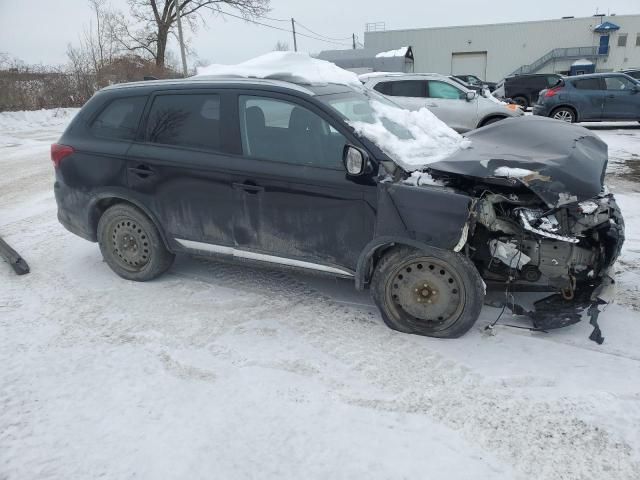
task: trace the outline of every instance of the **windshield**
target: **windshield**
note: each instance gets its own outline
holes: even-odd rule
[[[378,123],[378,118],[370,102],[373,100],[392,107],[398,108],[398,105],[374,91],[360,92],[352,92],[333,95],[320,96],[319,99],[332,107],[344,116],[350,122],[364,122],[372,125]],[[386,118],[380,118],[381,121],[385,128],[399,138],[404,139],[412,139],[413,137],[407,128]]]
[[[404,109],[377,92],[370,90],[355,90],[347,92],[316,97],[340,114],[355,134],[372,142],[392,159],[397,164],[407,171],[418,170],[435,161],[441,160],[459,149],[467,146],[468,142],[424,107],[414,111]]]

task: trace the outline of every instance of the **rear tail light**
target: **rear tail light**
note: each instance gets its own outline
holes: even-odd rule
[[[51,144],[51,159],[55,167],[58,168],[62,160],[75,152],[74,148],[70,146],[58,144]]]
[[[555,87],[548,89],[544,95],[544,97],[548,98],[551,97],[555,96],[561,89],[560,85],[559,87]]]

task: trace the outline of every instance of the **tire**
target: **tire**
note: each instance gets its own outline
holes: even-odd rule
[[[123,278],[135,281],[146,281],[156,278],[169,269],[173,262],[175,257],[165,246],[158,230],[152,221],[140,209],[128,204],[116,204],[105,211],[98,222],[97,235],[101,253],[105,261],[114,272]]]
[[[372,281],[372,296],[378,307],[386,325],[397,331],[439,338],[457,338],[467,332],[477,320],[483,305],[484,295],[484,283],[472,262],[460,254],[435,248],[427,248],[419,250],[407,247],[398,247],[391,250],[381,258],[375,269]]]
[[[493,117],[488,119],[481,124],[481,128],[482,127],[498,122],[507,118],[508,117]]]
[[[566,107],[560,107],[555,109],[551,112],[550,117],[554,119],[564,121],[568,123],[575,123],[577,119],[576,112],[572,108]]]
[[[525,110],[530,107],[529,106],[529,102],[527,98],[523,96],[516,96],[511,99],[515,102]]]

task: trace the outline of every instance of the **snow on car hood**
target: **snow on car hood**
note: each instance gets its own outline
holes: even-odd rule
[[[286,52],[274,51],[237,64],[230,65],[220,64],[214,64],[204,67],[199,67],[196,77],[209,76],[235,76],[268,79],[282,79],[298,83],[314,84],[335,83],[354,86],[362,89],[362,85],[355,73],[345,70],[330,62],[313,58],[304,52]]]
[[[460,150],[443,160],[429,165],[429,171],[463,175],[491,181],[501,179],[525,186],[538,196],[551,208],[570,203],[590,199],[601,193],[608,156],[606,143],[590,131],[582,127],[546,118],[532,116],[508,119],[475,131],[466,136],[471,142],[471,148]]]
[[[372,116],[366,121],[352,121],[348,122],[356,132],[372,141],[396,163],[405,170],[409,172],[425,168],[426,166],[443,159],[462,149],[469,147],[470,142],[445,124],[426,108],[416,111],[412,111],[371,99]]]

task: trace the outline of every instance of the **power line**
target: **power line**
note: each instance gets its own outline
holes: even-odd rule
[[[329,37],[325,35],[319,34],[310,29],[296,20],[296,23],[304,29],[319,37],[321,37],[330,40],[340,41],[347,40],[351,40],[352,37],[340,38],[335,38]]]
[[[219,11],[220,14],[238,19],[261,26],[289,33],[293,33],[293,31],[289,29],[284,28],[275,26],[249,19],[223,11]],[[342,46],[350,46],[350,45],[312,36],[304,33],[296,32],[296,36],[301,36],[315,40]]]

